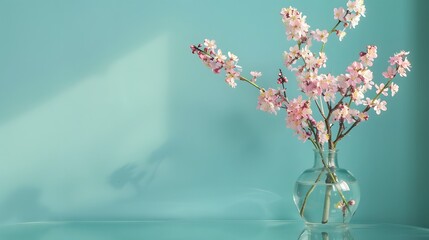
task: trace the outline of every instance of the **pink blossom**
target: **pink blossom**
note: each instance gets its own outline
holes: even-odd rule
[[[380,101],[380,99],[376,99],[378,100],[375,100],[373,104],[374,104],[374,107],[373,107],[377,115],[378,115],[382,112],[380,111],[386,111],[387,109],[386,104],[388,103],[385,101]]]
[[[281,95],[281,91],[277,90],[270,88],[270,89],[263,91],[261,91],[259,96],[258,98],[258,102],[257,109],[277,115],[277,111],[279,110],[282,105],[284,101],[283,97]]]
[[[354,28],[358,25],[361,16],[365,17],[366,8],[363,0],[354,0],[356,1],[349,0],[347,4],[347,12],[342,8],[335,8],[334,11],[334,18],[340,20],[338,21],[344,22],[344,26],[345,28],[351,26],[349,27]],[[339,32],[337,32],[337,35],[339,35],[341,41],[344,36],[341,36]]]
[[[400,64],[398,63],[402,61],[402,56],[398,54],[393,55],[395,56],[390,57],[389,62],[391,66],[392,64],[392,66],[396,64]]]
[[[286,52],[285,50],[283,57],[284,55],[285,65],[288,67],[296,62],[297,60],[301,55],[300,49],[299,49],[298,45],[294,45],[296,46],[290,47],[289,52]]]
[[[314,39],[320,42],[327,43],[329,34],[327,30],[322,30],[316,29],[316,30],[311,32],[313,37],[313,39]]]
[[[204,42],[204,47],[205,45],[208,50],[213,50],[213,51],[217,48],[215,40],[213,40],[205,39]]]
[[[251,71],[250,74],[252,76],[252,80],[250,81],[255,82],[256,82],[256,80],[257,78],[262,76],[262,73],[261,72]]]
[[[365,8],[364,1],[362,0],[358,0],[354,1],[348,1],[347,6],[349,11],[352,12],[356,12],[358,14],[365,16],[366,6]]]
[[[316,122],[315,126],[318,131],[325,131],[326,129],[325,130],[325,125],[324,121],[318,121],[320,122]]]
[[[373,64],[374,59],[377,58],[377,47],[372,45],[371,45],[367,47],[367,52],[361,52],[360,55],[360,59],[362,63],[366,66],[372,66]]]
[[[233,54],[229,52],[228,55],[230,58],[226,61],[224,65],[223,65],[226,72],[226,75],[225,82],[233,88],[235,88],[237,85],[235,81],[236,80],[240,79],[241,73],[241,67],[237,65],[236,64],[238,60],[238,57]]]
[[[339,38],[339,39],[341,42],[346,35],[346,32],[345,31],[337,30],[336,29],[336,34]]]
[[[345,95],[347,90],[350,86],[350,84],[346,75],[342,74],[338,76],[337,77],[337,81],[339,89],[339,92],[343,95]]]
[[[312,52],[310,55],[309,53],[309,55],[305,57],[305,61],[306,65],[305,66],[307,69],[314,70],[319,68],[318,63],[318,57],[314,55],[313,54]]]
[[[373,72],[368,69],[367,69],[360,71],[360,73],[363,79],[363,83],[364,84],[360,85],[362,92],[366,92],[368,90],[372,89],[373,84],[374,86],[373,77]]]
[[[329,136],[326,129],[325,124],[323,121],[320,121],[316,123],[316,127],[318,135],[318,142],[321,144],[323,144],[329,141]]]
[[[217,74],[220,73],[221,70],[223,66],[221,62],[215,61],[210,61],[209,63],[208,61],[208,65],[212,70],[213,72]]]
[[[330,74],[326,75],[327,74],[323,74],[319,76],[319,85],[322,89],[323,90],[328,90],[332,88],[335,89],[337,88],[336,80],[337,81],[335,77]]]
[[[318,64],[317,64],[318,62],[316,57],[311,53],[310,55],[309,53],[309,55],[305,57],[305,63],[306,68],[311,69],[313,69],[318,68]]]
[[[309,46],[308,45],[304,46],[301,50],[301,55],[304,59],[305,58],[309,56],[313,56],[313,54],[309,48]]]
[[[356,105],[361,105],[363,100],[365,96],[364,95],[363,88],[355,88],[353,92],[352,93],[351,97],[353,101]]]
[[[364,70],[359,71],[360,76],[363,78],[363,82],[369,82],[373,80],[373,72],[371,70],[367,69],[362,69]]]
[[[237,56],[230,52],[228,52],[228,56],[231,61],[238,62],[239,58]]]
[[[345,9],[341,7],[337,9],[336,7],[334,10],[334,19],[336,19],[343,22],[345,21],[344,15],[345,17],[346,11],[344,10]]]
[[[201,52],[194,49],[193,51],[196,51],[197,54],[200,59],[203,63],[204,64],[209,67],[211,66],[211,62],[213,61],[214,57],[211,56]]]
[[[385,73],[384,71],[382,75],[386,78],[389,79],[390,79],[394,78],[396,74],[397,73],[395,68],[392,68],[390,65]]]
[[[348,79],[349,84],[354,87],[356,87],[356,85],[362,82],[364,78],[361,74],[364,67],[362,63],[354,61],[351,65],[347,67],[347,72],[350,74],[346,74],[346,76]]]
[[[222,62],[226,60],[226,56],[222,54],[222,52],[220,48],[219,50],[218,48],[217,53],[215,56],[215,60],[220,61],[218,62]]]
[[[332,101],[330,102],[335,102],[335,96],[338,90],[338,88],[337,79],[333,76],[330,74],[327,75],[323,74],[318,77],[319,84],[318,85],[321,90],[324,101],[327,102]]]
[[[298,45],[296,45],[294,46],[289,48],[290,52],[291,53],[293,57],[299,57],[300,55],[300,50]]]
[[[393,83],[392,82],[390,86],[392,98],[399,90],[399,86],[397,84]]]
[[[329,140],[329,134],[325,131],[321,132],[318,132],[318,139],[320,144],[323,144],[328,142]]]
[[[389,62],[391,66],[396,65],[397,67],[397,71],[401,77],[403,77],[407,76],[405,72],[410,71],[411,65],[406,56],[410,53],[408,52],[402,51],[400,52],[395,54],[394,56],[390,57]]]
[[[350,65],[348,66],[347,70],[350,74],[357,73],[361,70],[365,68],[364,67],[362,63],[356,61],[354,62]]]
[[[352,120],[348,122],[351,123],[357,121],[366,121],[368,118],[368,114],[365,112],[360,112],[359,110],[355,109],[349,109],[349,113],[351,116],[351,118]]]
[[[301,95],[299,97],[294,99],[288,103],[286,107],[287,109],[287,119],[286,117],[287,126],[295,131],[301,139],[305,141],[311,134],[306,129],[308,125],[307,121],[311,121],[313,119],[311,115],[312,111],[310,107],[310,102],[307,100],[303,100]]]
[[[377,89],[376,92],[377,94],[381,94],[380,93],[385,96],[388,96],[388,88],[385,88],[385,84],[383,83],[379,84],[381,85],[375,85],[376,89]]]
[[[354,28],[357,26],[360,20],[360,16],[362,16],[355,13],[351,13],[346,16],[346,21],[349,22],[351,27]]]
[[[192,53],[197,54],[201,61],[212,70],[216,74],[220,73],[223,68],[226,74],[225,79],[226,83],[234,89],[237,85],[236,80],[239,80],[241,77],[241,71],[242,71],[241,67],[237,65],[239,58],[235,55],[228,51],[228,57],[223,54],[222,50],[217,48],[215,40],[211,40],[205,39],[203,44],[197,46],[193,45],[191,47]],[[205,46],[204,50],[201,50],[202,45]]]
[[[394,56],[390,57],[389,63],[392,65],[399,64],[402,60],[404,58],[408,55],[409,55],[409,52],[407,52],[403,50],[398,53],[394,54]]]
[[[366,98],[363,102],[362,100],[362,104],[365,106],[368,106],[372,108],[373,107],[375,106],[373,100],[369,98]]]
[[[292,39],[297,41],[306,36],[308,32],[309,26],[306,22],[306,16],[302,16],[302,13],[297,10],[297,9],[290,7],[288,8],[283,8],[281,12],[283,24],[284,22],[286,29],[286,34],[289,40]]]
[[[229,72],[233,70],[235,67],[236,69],[236,62],[230,59],[229,59],[226,61],[225,62],[223,66],[227,72]]]
[[[225,82],[233,88],[235,88],[237,85],[235,81],[235,80],[240,78],[240,73],[236,71],[233,70],[226,73],[226,75]]]
[[[369,45],[367,48],[367,53],[369,58],[374,59],[378,57],[377,50],[377,46],[373,45]]]
[[[253,77],[258,78],[256,77],[261,77],[262,75],[262,73],[261,72],[251,71],[250,73]]]
[[[341,103],[337,109],[333,111],[332,115],[333,117],[333,121],[345,120],[349,123],[353,123],[355,120],[353,119],[353,115],[350,114],[350,108],[346,105]]]
[[[325,53],[323,52],[321,52],[320,51],[319,56],[316,61],[317,67],[319,67],[317,68],[326,67],[327,57]]]
[[[352,12],[355,11],[355,8],[357,4],[357,1],[348,1],[347,6],[348,7],[348,11]]]
[[[225,79],[225,82],[233,88],[235,88],[237,85],[235,81],[235,77],[233,75],[229,74],[228,74]]]
[[[301,72],[303,73],[297,75],[298,79],[298,84],[301,89],[308,97],[312,98],[316,98],[322,94],[323,90],[320,86],[320,82],[318,78],[321,78],[314,72]]]
[[[361,112],[357,111],[357,114],[355,116],[361,121],[366,121],[370,118],[369,117],[367,112]]]
[[[411,64],[406,57],[398,66],[398,72],[401,77],[405,77],[407,76],[406,73],[408,71],[410,71],[411,65]]]

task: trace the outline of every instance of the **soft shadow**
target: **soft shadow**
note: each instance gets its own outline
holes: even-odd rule
[[[41,204],[40,199],[41,195],[41,191],[33,187],[22,187],[17,189],[8,195],[8,197],[3,200],[0,205],[0,222],[19,222],[40,221],[48,218],[51,212],[47,207]]]
[[[167,106],[168,92],[145,92],[145,88],[164,89],[168,82],[168,74],[160,71],[169,64],[164,60],[168,54],[165,46],[168,41],[168,35],[163,35],[111,63],[108,71],[88,78],[47,102],[27,112],[18,119],[7,124],[0,125],[0,154],[3,160],[1,164],[3,171],[0,177],[2,195],[0,201],[6,198],[20,186],[32,185],[40,189],[41,201],[53,211],[52,216],[61,215],[62,218],[69,218],[87,214],[95,217],[106,211],[104,208],[115,202],[132,197],[135,193],[134,189],[118,189],[131,183],[140,188],[144,181],[150,182],[155,172],[137,170],[135,175],[125,179],[124,175],[133,170],[132,164],[117,172],[112,180],[114,188],[106,180],[119,166],[124,168],[124,163],[134,163],[134,160],[150,157],[151,161],[145,162],[143,168],[157,169],[160,156],[152,152],[166,141],[168,133],[168,127],[166,123],[168,116]],[[159,57],[148,59],[156,51]],[[156,108],[151,101],[157,97]],[[38,212],[33,212],[32,216],[38,217]],[[155,80],[150,82],[145,79]],[[41,218],[46,217],[42,213]]]
[[[113,187],[117,189],[123,188],[128,185],[134,187],[138,191],[143,190],[145,186],[150,185],[150,184],[156,176],[156,174],[163,160],[165,160],[171,153],[172,148],[172,144],[166,142],[157,149],[151,153],[147,159],[143,159],[128,163],[119,168],[112,172],[108,179],[109,184]]]

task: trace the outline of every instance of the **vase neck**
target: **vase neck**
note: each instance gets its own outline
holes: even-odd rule
[[[314,167],[316,168],[325,167],[331,167],[335,168],[339,167],[338,165],[338,161],[337,156],[338,150],[330,150],[320,151],[315,149],[314,152]]]

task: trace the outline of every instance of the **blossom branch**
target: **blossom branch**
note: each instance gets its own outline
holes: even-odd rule
[[[342,21],[338,21],[334,27],[329,31],[328,36],[329,37],[336,29],[341,22]],[[324,52],[325,47],[327,42],[324,42],[322,45],[320,52]]]
[[[397,74],[395,73],[389,77],[389,79],[386,84],[382,87],[376,95],[368,104],[362,111],[362,113],[366,113],[367,112],[373,107],[374,107],[374,104],[378,99],[384,92],[386,90],[390,87],[393,81]],[[357,119],[347,130],[343,129],[345,132],[338,135],[337,136],[336,140],[334,142],[334,146],[336,146],[337,142],[338,142],[342,139],[354,128],[362,121],[359,119]],[[396,68],[396,72],[399,70],[400,66],[397,66]]]
[[[250,84],[262,92],[266,91],[256,84],[256,79],[262,75],[260,72],[250,72],[253,77],[251,81],[241,75],[241,67],[237,65],[238,57],[230,52],[228,54],[229,59],[224,55],[223,55],[221,50],[217,48],[215,41],[211,40],[205,39],[204,44],[205,48],[201,50],[202,44],[194,45],[190,46],[192,53],[196,53],[203,62],[206,65],[211,68],[214,73],[220,73],[221,69],[224,69],[226,73],[226,77],[225,80],[231,87],[235,88],[236,86],[235,80],[240,80],[246,82]]]
[[[336,145],[338,141],[339,141],[343,138],[354,128],[362,121],[359,119],[358,119],[343,133],[339,134],[340,135],[336,137],[338,138],[334,141],[334,145]],[[371,105],[380,97],[381,93],[381,92],[375,96],[372,100],[370,104],[362,111],[363,113],[367,112],[371,109]],[[390,83],[391,83],[393,79],[390,79],[386,85],[383,89],[383,90],[387,88]]]
[[[262,88],[255,83],[249,80],[244,77],[240,76],[239,79],[240,80],[246,82],[250,84],[259,90],[263,92],[266,90]]]

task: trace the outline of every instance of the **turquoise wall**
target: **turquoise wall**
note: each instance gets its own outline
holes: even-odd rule
[[[98,220],[202,218],[219,219],[299,219],[291,195],[295,180],[302,171],[312,165],[311,144],[299,142],[285,126],[284,115],[273,116],[256,110],[257,91],[243,83],[233,90],[223,83],[223,76],[213,75],[189,52],[189,45],[198,43],[205,38],[216,39],[219,47],[237,54],[245,71],[258,70],[264,72],[259,84],[266,87],[274,86],[278,67],[282,67],[282,53],[293,43],[286,41],[279,12],[282,7],[295,6],[307,15],[309,24],[314,28],[330,28],[334,24],[332,8],[344,5],[346,1],[335,0],[281,1],[171,1],[164,0],[126,1],[58,1],[52,0],[30,1],[2,1],[0,8],[0,222],[59,220]],[[367,16],[341,43],[333,39],[327,44],[328,70],[336,74],[341,73],[369,43],[378,45],[379,57],[373,69],[378,78],[387,66],[388,56],[403,49],[410,50],[413,69],[408,78],[399,80],[400,90],[398,95],[388,101],[388,111],[379,116],[371,115],[371,121],[363,124],[339,145],[341,165],[351,170],[360,181],[362,190],[361,205],[354,222],[389,222],[429,226],[427,174],[429,168],[425,150],[429,133],[426,126],[428,111],[424,88],[428,88],[423,64],[428,51],[426,44],[428,18],[425,11],[429,6],[425,1],[394,0],[390,1],[367,1]]]

